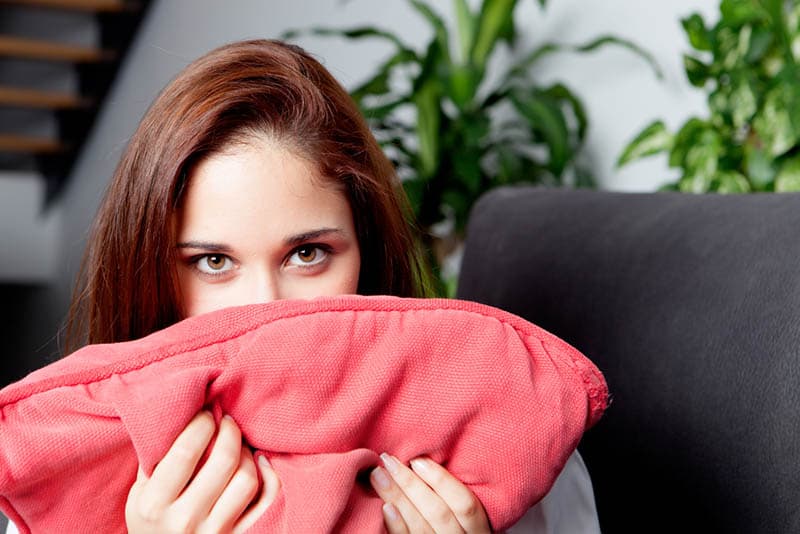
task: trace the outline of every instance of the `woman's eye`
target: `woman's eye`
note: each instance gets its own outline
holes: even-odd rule
[[[287,263],[292,266],[296,266],[305,267],[317,265],[325,260],[329,253],[321,248],[320,246],[303,246],[296,249],[289,258]]]
[[[228,256],[220,254],[210,254],[198,258],[195,263],[197,269],[202,273],[214,275],[229,271],[234,268],[234,263]]]

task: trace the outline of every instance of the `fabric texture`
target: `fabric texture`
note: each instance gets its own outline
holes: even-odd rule
[[[504,530],[547,493],[587,427],[595,423],[607,405],[607,390],[603,377],[591,362],[566,343],[516,316],[478,304],[459,301],[346,296],[232,308],[192,318],[137,341],[87,347],[0,391],[0,507],[22,532],[124,531],[124,503],[139,464],[149,474],[187,422],[205,405],[218,417],[227,413],[237,421],[248,445],[268,456],[283,485],[279,496],[252,531],[381,531],[381,502],[363,479],[385,450],[404,461],[428,454],[471,488],[485,507],[494,528]]]
[[[602,421],[585,436],[579,448],[592,477],[602,532],[679,532],[793,534],[800,532],[800,408],[800,280],[799,259],[800,194],[720,195],[642,194],[514,188],[494,190],[475,205],[470,218],[458,296],[503,308],[545,328],[581,350],[603,371],[614,399]]]

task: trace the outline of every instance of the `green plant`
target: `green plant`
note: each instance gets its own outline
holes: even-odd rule
[[[577,156],[587,132],[587,114],[579,98],[564,84],[541,85],[532,76],[535,65],[545,56],[560,51],[589,52],[606,45],[623,46],[646,58],[657,69],[650,56],[627,40],[605,35],[579,47],[549,43],[519,54],[498,78],[486,76],[501,41],[514,48],[517,35],[513,16],[518,0],[482,0],[474,11],[466,0],[454,0],[455,33],[434,9],[420,0],[410,0],[410,4],[432,27],[432,37],[423,50],[417,50],[389,31],[371,27],[348,29],[312,28],[311,33],[357,40],[377,38],[389,42],[395,51],[366,82],[351,91],[378,139],[397,168],[413,206],[417,221],[425,232],[428,251],[433,248],[435,225],[447,220],[450,236],[461,236],[472,205],[483,192],[498,185],[525,182],[553,185],[593,186],[594,181],[589,171],[580,165]],[[433,259],[435,264],[443,255],[440,251]],[[547,0],[538,0],[539,7],[543,9]],[[290,32],[289,39],[300,32]]]
[[[800,67],[797,62],[800,52],[800,3],[796,0],[721,0],[719,22],[709,29],[699,14],[693,14],[681,21],[694,52],[684,56],[685,69],[691,84],[704,90],[708,96],[709,118],[689,118],[676,134],[671,134],[661,120],[650,124],[626,147],[619,159],[620,166],[644,156],[668,152],[670,166],[681,170],[680,179],[665,188],[688,192],[800,191]]]

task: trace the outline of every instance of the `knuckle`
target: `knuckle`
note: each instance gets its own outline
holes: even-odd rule
[[[240,456],[239,452],[232,449],[232,447],[225,447],[217,451],[215,462],[216,465],[223,470],[232,472],[237,468],[240,462]]]
[[[239,483],[244,490],[248,490],[258,487],[258,479],[257,474],[249,470],[241,469],[237,472],[236,476],[239,481]]]
[[[466,499],[462,499],[457,502],[453,503],[452,509],[456,516],[466,519],[470,519],[478,517],[482,511],[482,507],[475,498],[468,498]]]
[[[432,512],[432,517],[431,518],[435,524],[449,524],[453,518],[452,512],[445,505],[441,505],[436,507]]]
[[[197,454],[194,447],[190,444],[182,442],[176,442],[169,454],[176,464],[190,465],[195,463]]]
[[[140,499],[134,507],[136,513],[140,519],[146,523],[154,524],[159,522],[164,512],[162,508],[151,501],[147,499]]]
[[[168,524],[165,530],[169,532],[182,533],[196,532],[196,526],[194,517],[188,513],[175,513],[169,519]]]

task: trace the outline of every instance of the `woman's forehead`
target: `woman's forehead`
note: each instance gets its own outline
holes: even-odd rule
[[[291,151],[279,145],[266,142],[240,144],[225,151],[209,156],[198,163],[191,172],[179,215],[179,234],[185,239],[187,232],[221,234],[237,232],[257,227],[292,232],[311,227],[352,227],[352,215],[346,195],[328,179],[322,178],[313,163],[298,157]]]

